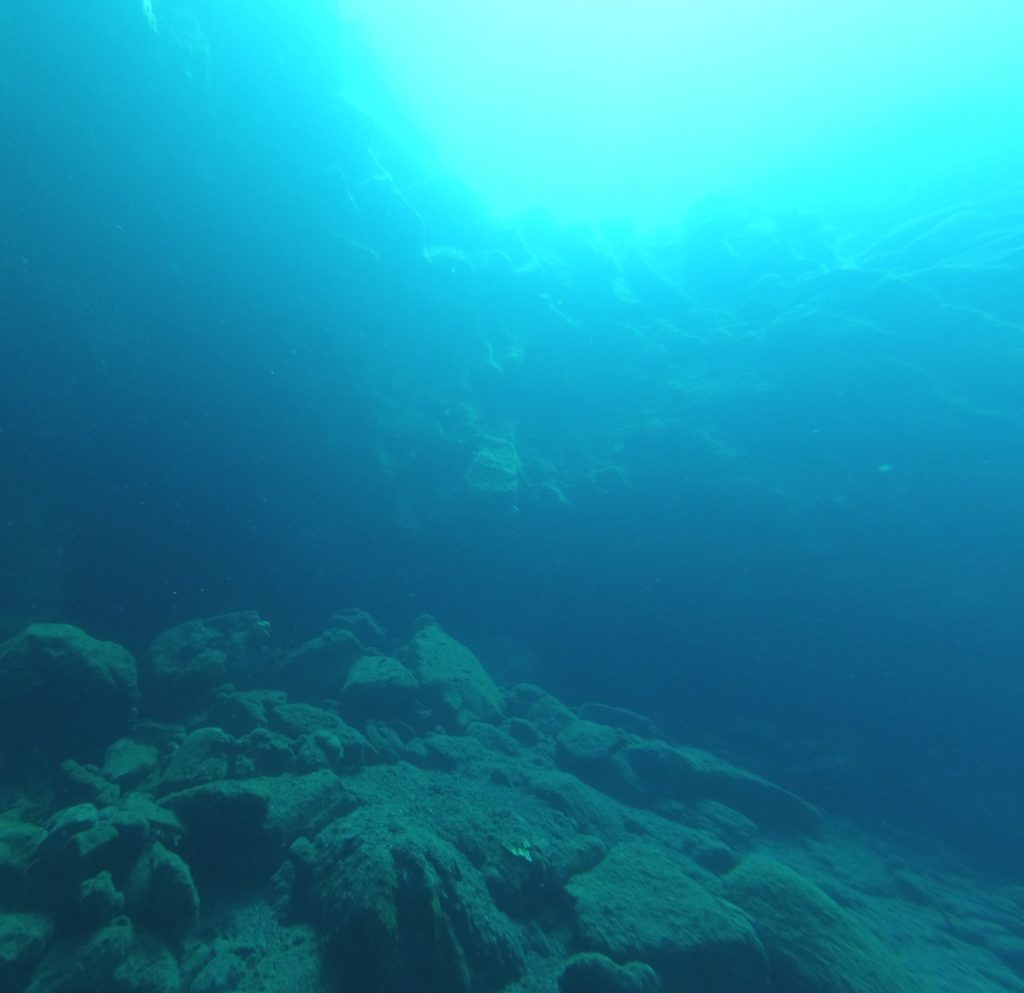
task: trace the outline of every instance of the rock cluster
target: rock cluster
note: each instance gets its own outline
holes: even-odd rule
[[[820,815],[797,796],[707,753],[670,744],[644,718],[605,706],[573,711],[535,685],[497,687],[473,653],[426,617],[406,644],[394,645],[368,616],[351,610],[336,617],[330,630],[290,652],[273,648],[267,625],[251,612],[183,624],[160,635],[138,665],[127,652],[66,626],[35,626],[0,646],[0,681],[8,774],[1,786],[6,812],[0,820],[0,988],[11,993],[293,993],[556,991],[560,993],[756,993],[914,990],[916,982],[858,920],[809,879],[762,851],[768,845],[814,836]]]

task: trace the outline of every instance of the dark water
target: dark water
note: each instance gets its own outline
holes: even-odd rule
[[[261,8],[244,26],[227,10],[180,14],[173,33],[154,34],[135,3],[63,4],[3,4],[0,317],[0,612],[8,635],[27,620],[63,620],[141,651],[160,630],[185,619],[256,608],[284,644],[312,636],[338,607],[361,605],[399,634],[425,611],[474,648],[502,679],[538,682],[570,701],[601,700],[651,714],[680,739],[719,751],[834,810],[937,832],[1006,875],[1020,873],[1024,516],[1024,187],[1016,162],[1000,161],[842,219],[716,200],[697,205],[677,231],[638,242],[624,228],[559,230],[539,216],[515,228],[492,223],[460,185],[422,168],[400,144],[339,98],[323,51]]]

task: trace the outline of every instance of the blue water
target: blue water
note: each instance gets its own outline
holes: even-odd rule
[[[45,1],[2,5],[0,480],[0,611],[6,636],[27,620],[63,620],[141,651],[159,631],[184,619],[257,608],[286,644],[319,632],[334,609],[358,603],[397,631],[430,612],[508,681],[529,678],[570,701],[600,700],[651,714],[681,740],[722,752],[834,810],[933,831],[1009,876],[1020,871],[1024,517],[1024,188],[1013,75],[999,75],[999,113],[985,114],[961,140],[924,127],[929,150],[959,149],[916,183],[904,157],[888,183],[876,156],[825,181],[757,194],[756,145],[745,149],[744,195],[714,188],[706,172],[694,173],[669,225],[585,212],[608,187],[596,183],[569,211],[521,189],[490,211],[491,188],[425,145],[423,120],[402,137],[401,89],[374,80],[375,58],[349,42],[339,75],[331,7],[289,21],[285,5],[232,10],[154,4],[157,31],[134,1],[94,9]],[[868,171],[870,183],[843,197],[845,179]],[[359,109],[343,97],[362,73]]]

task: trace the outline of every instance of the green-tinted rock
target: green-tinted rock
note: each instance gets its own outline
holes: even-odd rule
[[[69,916],[73,925],[83,932],[91,932],[108,924],[122,911],[124,904],[124,895],[117,890],[110,872],[105,869],[95,876],[85,880],[79,886],[72,910]]]
[[[648,964],[635,962],[620,965],[600,953],[584,953],[572,957],[566,964],[558,979],[558,993],[659,993],[661,986],[658,976]]]
[[[333,614],[330,619],[330,627],[345,629],[352,633],[359,641],[363,648],[383,651],[387,646],[387,636],[380,624],[367,612],[359,608],[347,608]]]
[[[101,771],[104,778],[125,788],[133,787],[147,778],[155,769],[158,763],[159,755],[157,750],[153,745],[141,744],[129,738],[120,738],[107,748]]]
[[[583,947],[602,953],[620,964],[636,961],[649,962],[667,988],[685,993],[749,993],[769,989],[767,957],[750,921],[740,910],[715,896],[693,877],[700,871],[685,864],[683,858],[645,844],[627,843],[616,846],[593,870],[572,878],[567,887],[575,902],[577,925]]]
[[[36,624],[0,645],[0,743],[14,755],[35,751],[57,758],[90,758],[127,729],[137,702],[138,691],[136,663],[130,652],[118,645],[97,640],[75,627],[62,624]]]
[[[233,739],[220,728],[205,727],[189,733],[171,758],[160,780],[159,793],[170,793],[206,783],[219,781],[227,777],[231,764]]]
[[[763,829],[787,833],[800,833],[816,830],[822,817],[815,809],[795,795],[764,779],[699,749],[674,747],[660,741],[636,741],[615,757],[623,766],[622,785],[645,802],[714,800],[740,811]]]
[[[66,938],[54,944],[47,952],[34,973],[25,993],[94,993],[116,989],[113,979],[116,970],[129,954],[135,939],[132,923],[127,917],[118,917],[104,928],[87,938],[79,939]]]
[[[69,758],[60,764],[62,779],[59,790],[62,800],[71,803],[92,802],[101,808],[116,802],[120,795],[120,787],[105,778],[94,765],[83,765]]]
[[[775,860],[757,856],[748,858],[724,878],[724,895],[751,916],[769,956],[775,986],[793,993],[913,993],[922,987],[902,966],[892,950],[886,948],[870,931],[813,883]]]
[[[562,728],[556,739],[557,753],[560,764],[571,771],[585,773],[599,777],[602,769],[608,760],[627,740],[625,733],[616,728],[586,720],[576,720]]]
[[[117,993],[178,993],[181,989],[181,979],[177,960],[166,944],[154,935],[146,934],[137,934],[129,953],[115,970],[113,990]]]
[[[254,781],[264,788],[269,801],[269,806],[265,829],[268,839],[283,849],[302,834],[313,835],[336,817],[353,809],[358,803],[346,790],[343,780],[330,771],[323,770],[303,775],[280,776]]]
[[[38,825],[21,820],[16,811],[0,817],[0,893],[4,894],[6,900],[14,900],[27,883],[26,869],[46,834],[46,830]]]
[[[133,868],[127,889],[127,909],[133,919],[150,931],[172,940],[184,936],[195,925],[199,911],[199,897],[189,867],[180,856],[155,842]]]
[[[404,660],[417,678],[420,688],[420,702],[431,711],[432,719],[450,731],[461,732],[476,720],[496,723],[501,720],[503,708],[502,693],[470,650],[445,633],[436,623],[428,622],[417,631],[404,653]]]
[[[159,841],[169,847],[176,846],[183,832],[183,826],[175,814],[164,806],[159,805],[153,798],[146,794],[133,792],[125,795],[109,812],[110,822],[118,832],[119,840],[137,857],[151,840]]]
[[[21,988],[28,978],[42,955],[53,930],[53,923],[49,917],[41,914],[17,913],[0,913],[0,989],[13,991]]]
[[[218,694],[208,716],[210,724],[220,727],[228,733],[237,737],[267,726],[267,709],[279,703],[284,703],[288,697],[283,692],[259,690],[225,692]]]
[[[425,826],[417,825],[392,806],[367,805],[330,824],[317,836],[311,862],[306,867],[318,906],[318,918],[329,935],[328,954],[349,979],[353,989],[375,990],[379,993],[405,993],[420,986],[427,975],[432,989],[461,993],[500,989],[523,970],[524,952],[519,934],[509,919],[494,906],[481,872],[455,847]]]
[[[395,658],[379,655],[364,655],[355,661],[350,669],[340,697],[340,708],[347,717],[358,724],[369,718],[398,719],[408,719],[415,711],[418,683],[412,672]]]
[[[664,734],[654,721],[648,717],[626,709],[598,703],[585,703],[579,709],[579,713],[582,718],[609,726],[643,738],[665,738]]]
[[[246,685],[268,670],[272,658],[269,626],[255,611],[243,611],[205,619],[187,621],[163,632],[153,642],[145,658],[142,671],[144,692],[147,712],[162,717],[189,714],[216,687],[227,682]]]
[[[287,690],[290,698],[319,703],[326,698],[337,699],[343,687],[351,665],[364,652],[364,647],[357,636],[345,628],[333,628],[304,643],[285,657],[275,673],[276,682]]]
[[[261,873],[266,870],[268,840],[264,828],[270,804],[266,789],[256,781],[224,781],[195,787],[162,797],[161,803],[178,816],[184,827],[180,850],[194,871],[202,877],[216,876],[226,878],[251,880],[254,873]]]
[[[340,718],[337,714],[317,706],[299,703],[284,703],[276,706],[268,713],[269,727],[295,740],[307,737],[316,740],[326,740],[321,737],[325,734],[337,740],[342,746],[342,759],[345,766],[352,767],[361,765],[373,755],[373,749],[365,736]]]

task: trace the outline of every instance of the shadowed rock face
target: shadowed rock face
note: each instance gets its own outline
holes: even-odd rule
[[[154,722],[145,710],[131,721],[115,704],[134,699],[130,655],[70,627],[28,629],[3,647],[9,712],[65,713],[77,734],[75,700],[43,698],[27,673],[30,658],[49,673],[61,666],[108,689],[110,719],[84,737],[90,748],[109,737],[103,766],[93,765],[76,737],[60,739],[80,760],[58,756],[0,780],[10,810],[0,818],[0,979],[5,993],[87,993],[100,988],[145,993],[409,993],[665,993],[852,993],[926,990],[879,936],[890,913],[906,928],[916,905],[955,900],[901,851],[874,858],[870,847],[792,794],[711,754],[667,743],[640,714],[591,706],[575,712],[537,686],[498,687],[472,652],[429,619],[387,657],[373,645],[347,661],[328,650],[323,658],[342,694],[337,703],[309,703],[322,676],[310,668],[309,642],[288,674],[289,690],[261,687],[259,673],[277,685],[297,653],[261,640],[262,666],[243,690],[227,683],[199,695],[191,705],[176,697],[182,724]],[[901,956],[935,975],[966,956],[996,976],[1019,966],[1011,929],[992,923],[984,932],[962,923],[940,962],[933,941],[901,945]],[[176,669],[193,672],[193,658],[225,644],[225,619],[188,624],[156,640],[176,645]],[[256,615],[241,615],[231,631],[263,630]],[[320,646],[345,642],[335,626]]]
[[[36,753],[55,758],[97,758],[104,748],[130,726],[138,699],[138,679],[136,663],[130,652],[118,645],[100,641],[67,624],[33,624],[0,646],[0,744],[13,760]]]

